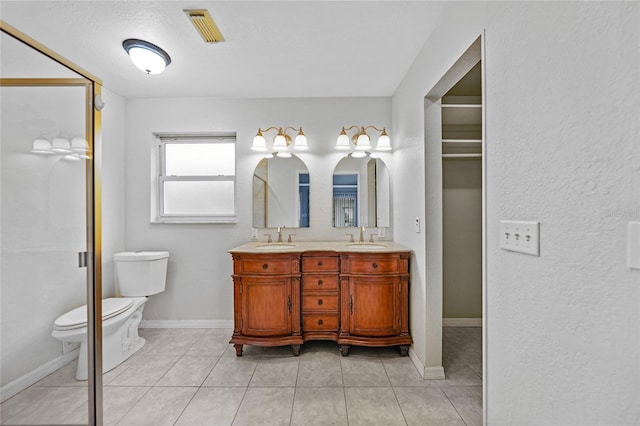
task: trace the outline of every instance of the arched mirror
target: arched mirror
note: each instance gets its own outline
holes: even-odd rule
[[[353,227],[357,226],[374,227],[388,227],[390,223],[390,183],[388,170],[384,163],[381,159],[368,157],[358,158],[347,156],[336,165],[333,176],[333,227]]]
[[[258,228],[277,227],[281,226],[292,227],[309,227],[309,194],[310,186],[308,169],[302,160],[295,156],[284,158],[275,157],[262,159],[256,167],[253,177],[253,227]]]

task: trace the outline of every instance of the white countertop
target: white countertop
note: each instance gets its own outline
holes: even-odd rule
[[[372,253],[410,252],[411,250],[399,244],[389,241],[377,241],[373,243],[351,243],[343,241],[296,241],[289,243],[269,243],[258,241],[251,241],[227,251],[230,253],[299,253],[309,251],[324,251],[347,252]]]

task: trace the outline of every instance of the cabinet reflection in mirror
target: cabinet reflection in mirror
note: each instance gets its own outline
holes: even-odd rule
[[[256,167],[253,177],[253,227],[258,228],[277,227],[281,226],[292,227],[309,227],[309,174],[306,166],[296,155],[289,158],[281,158],[275,157],[261,160]]]
[[[357,226],[374,227],[390,227],[390,189],[389,172],[383,161],[378,158],[354,158],[347,156],[338,163],[333,173],[333,227],[353,227]]]

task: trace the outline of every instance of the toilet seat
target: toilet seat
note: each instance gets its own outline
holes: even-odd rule
[[[69,330],[84,327],[87,325],[87,306],[84,305],[64,314],[57,319],[54,324],[54,328],[58,330]],[[133,305],[134,299],[130,298],[110,298],[102,300],[102,320],[104,321],[113,317],[127,310]]]

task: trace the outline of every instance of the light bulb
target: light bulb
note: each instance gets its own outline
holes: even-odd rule
[[[40,138],[33,140],[32,150],[31,152],[39,154],[45,154],[49,155],[54,154],[54,153],[51,148],[52,148],[52,144],[48,140]]]
[[[308,142],[306,137],[302,131],[302,129],[301,128],[298,134],[295,139],[294,145],[294,149],[297,150],[305,150],[303,151],[309,150]]]
[[[376,150],[381,151],[389,151],[392,149],[390,143],[390,139],[385,130],[384,129],[379,138],[377,143]]]
[[[69,154],[72,152],[70,148],[71,148],[70,143],[67,139],[60,137],[56,137],[52,142],[52,148],[50,149],[56,153],[65,154]]]
[[[284,135],[285,134],[279,133],[274,139],[273,149],[277,151],[286,151],[287,149],[286,139]]]
[[[337,139],[335,147],[336,150],[349,150],[350,148],[350,143],[349,138],[343,126],[342,130]]]
[[[275,155],[280,158],[291,158],[292,156],[292,154],[288,151],[280,151]]]
[[[263,152],[267,151],[266,144],[266,142],[264,136],[259,132],[254,138],[252,143],[251,150],[256,151]]]
[[[362,158],[367,156],[367,153],[363,151],[355,151],[351,154],[352,158]]]
[[[356,150],[361,151],[371,149],[370,140],[369,136],[365,133],[367,132],[362,132],[358,137],[356,143]]]

